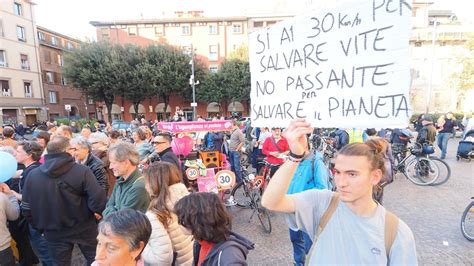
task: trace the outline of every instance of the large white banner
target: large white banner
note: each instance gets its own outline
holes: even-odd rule
[[[409,41],[411,26],[411,2],[386,0],[348,0],[337,2],[338,6],[334,8],[322,9],[284,21],[268,28],[253,32],[249,36],[250,67],[251,73],[251,117],[253,126],[275,126],[286,127],[291,119],[304,118],[316,127],[364,128],[385,127],[406,127],[411,114],[409,100]]]

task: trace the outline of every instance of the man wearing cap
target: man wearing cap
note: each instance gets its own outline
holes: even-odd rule
[[[431,145],[435,142],[436,138],[436,133],[437,133],[436,129],[433,125],[433,118],[429,115],[424,115],[421,122],[423,126],[423,127],[420,131],[417,138],[417,142],[421,144],[425,144],[426,143]]]

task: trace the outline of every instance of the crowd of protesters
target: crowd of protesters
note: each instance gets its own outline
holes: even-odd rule
[[[51,123],[37,127],[30,140],[24,139],[24,128],[20,123],[16,128],[4,127],[0,133],[0,151],[14,155],[17,161],[17,174],[0,186],[0,265],[16,265],[11,240],[19,254],[16,259],[20,265],[70,265],[74,246],[78,246],[89,265],[246,265],[247,254],[255,247],[250,240],[231,230],[231,219],[221,199],[214,193],[190,193],[189,184],[182,172],[182,162],[172,149],[173,135],[159,131],[157,123],[132,121],[130,130],[115,130],[109,125],[96,124],[80,128],[74,121],[70,126]],[[391,179],[391,157],[390,144],[407,144],[412,135],[403,129],[385,130],[336,129],[331,134],[337,154],[335,160],[335,187],[330,187],[327,167],[320,152],[311,152],[310,134],[319,134],[303,120],[294,120],[283,133],[281,128],[251,128],[249,123],[241,124],[234,119],[231,132],[210,132],[203,134],[198,142],[203,149],[226,153],[238,183],[242,179],[241,158],[243,150],[249,145],[252,167],[258,171],[263,157],[269,163],[272,179],[263,196],[262,204],[269,209],[286,213],[295,265],[315,264],[416,264],[416,250],[412,232],[408,226],[381,205],[382,199],[375,196],[380,184]],[[456,129],[451,114],[438,123],[438,130],[430,115],[420,116],[416,142],[434,145],[437,133],[442,159],[446,156],[447,138],[444,134]],[[182,116],[177,112],[175,121],[183,121]]]

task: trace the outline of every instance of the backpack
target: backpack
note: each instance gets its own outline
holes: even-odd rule
[[[384,239],[387,261],[391,260],[390,259],[390,251],[396,237],[398,231],[399,219],[396,215],[386,210],[385,218],[384,233]],[[315,241],[312,246],[308,253],[310,257],[313,253],[313,251],[317,241],[318,237],[322,232],[327,224],[330,220],[334,212],[337,208],[339,203],[339,193],[333,193],[328,207],[321,217],[319,225],[317,230],[313,239]],[[309,265],[310,260],[308,256],[305,265]]]
[[[339,150],[346,145],[350,143],[349,142],[350,138],[348,133],[344,130],[337,130],[335,133],[334,149]]]

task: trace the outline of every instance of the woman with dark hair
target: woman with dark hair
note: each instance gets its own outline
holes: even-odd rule
[[[130,265],[143,266],[144,262],[140,255],[147,244],[151,234],[151,224],[145,215],[139,211],[131,209],[125,209],[110,214],[101,221],[98,228],[99,233],[97,238],[98,242],[96,250],[95,262],[91,264],[94,266],[103,265]]]
[[[143,253],[143,257],[146,263],[154,265],[192,265],[193,259],[193,237],[183,227],[179,225],[177,216],[173,211],[175,205],[177,201],[189,194],[188,190],[181,181],[180,173],[176,166],[167,162],[155,162],[148,167],[144,172],[146,187],[151,199],[149,207],[146,214],[152,225],[152,234],[150,240]]]
[[[39,161],[41,164],[44,163],[44,155],[47,154],[47,150],[46,148],[49,142],[51,137],[50,134],[46,131],[39,131],[35,139],[40,145],[43,149],[43,152]]]
[[[196,241],[194,248],[194,265],[247,265],[246,261],[248,252],[254,248],[254,244],[247,239],[235,233],[231,232],[231,220],[222,203],[216,194],[212,193],[202,193],[194,193],[184,197],[176,203],[175,208],[179,224],[191,231]]]

